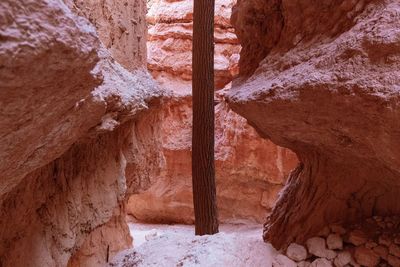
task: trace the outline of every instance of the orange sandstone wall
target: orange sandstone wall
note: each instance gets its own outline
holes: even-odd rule
[[[154,78],[170,93],[162,108],[162,150],[165,161],[160,173],[152,177],[151,187],[130,197],[127,208],[128,213],[141,220],[151,222],[173,222],[194,223],[191,187],[191,52],[192,28],[192,1],[156,1],[149,1],[147,19],[149,24],[148,49],[148,67]],[[215,25],[215,70],[216,102],[216,170],[218,203],[221,222],[264,222],[267,213],[271,210],[288,174],[297,165],[297,158],[293,153],[261,138],[247,122],[228,107],[224,96],[230,87],[230,82],[238,73],[239,53],[241,49],[233,29],[229,22],[234,1],[226,0],[217,0],[216,4]]]
[[[144,68],[144,59],[139,58],[129,62],[133,66],[141,66],[128,71],[115,61],[99,40],[95,29],[78,11],[71,1],[52,1],[6,0],[0,2],[0,33],[1,37],[0,48],[0,215],[0,266],[99,266],[105,264],[107,256],[112,257],[119,249],[129,247],[131,243],[124,217],[124,199],[127,193],[126,166],[135,166],[148,151],[157,151],[157,136],[152,135],[155,131],[144,132],[141,125],[160,104],[162,92]],[[131,45],[139,49],[141,56],[145,54],[144,34],[140,40],[136,38]],[[137,9],[138,14],[144,22],[144,9]],[[145,177],[145,173],[136,172],[136,176]],[[146,30],[144,23],[138,33]]]

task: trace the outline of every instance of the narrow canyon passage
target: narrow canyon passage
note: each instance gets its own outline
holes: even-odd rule
[[[21,266],[43,267],[152,266],[260,266],[289,267],[400,266],[400,131],[400,44],[400,2],[396,0],[215,0],[215,147],[217,199],[221,232],[211,236],[195,236],[193,202],[191,182],[192,61],[193,0],[1,0],[0,5],[0,267]]]

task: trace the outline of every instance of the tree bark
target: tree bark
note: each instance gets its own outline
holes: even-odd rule
[[[214,234],[218,232],[218,220],[216,200],[215,175],[214,152],[214,40],[213,36],[214,28],[214,8],[215,4],[214,0],[194,0],[193,44],[192,65],[193,72],[192,76],[193,110],[192,157],[192,178],[193,194],[195,217],[195,231],[196,235]]]

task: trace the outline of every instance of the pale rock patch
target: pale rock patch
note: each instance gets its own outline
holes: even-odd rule
[[[307,257],[307,251],[304,246],[295,243],[291,243],[287,249],[286,254],[290,259],[300,262],[300,261],[304,261]]]
[[[351,252],[345,251],[341,251],[343,252],[339,252],[337,256],[334,260],[334,265],[337,267],[343,267],[350,263],[352,261],[352,257],[350,253]]]

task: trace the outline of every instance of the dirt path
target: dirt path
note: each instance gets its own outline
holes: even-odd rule
[[[255,267],[259,266],[268,267],[272,265],[272,260],[276,252],[271,245],[264,243],[261,236],[262,229],[262,225],[222,225],[218,234],[211,236],[194,237],[194,227],[183,225],[160,225],[138,224],[130,224],[131,233],[134,238],[134,248],[123,252],[114,259],[112,266],[126,267],[131,266],[214,266],[227,266],[231,267],[244,266],[250,266]]]

